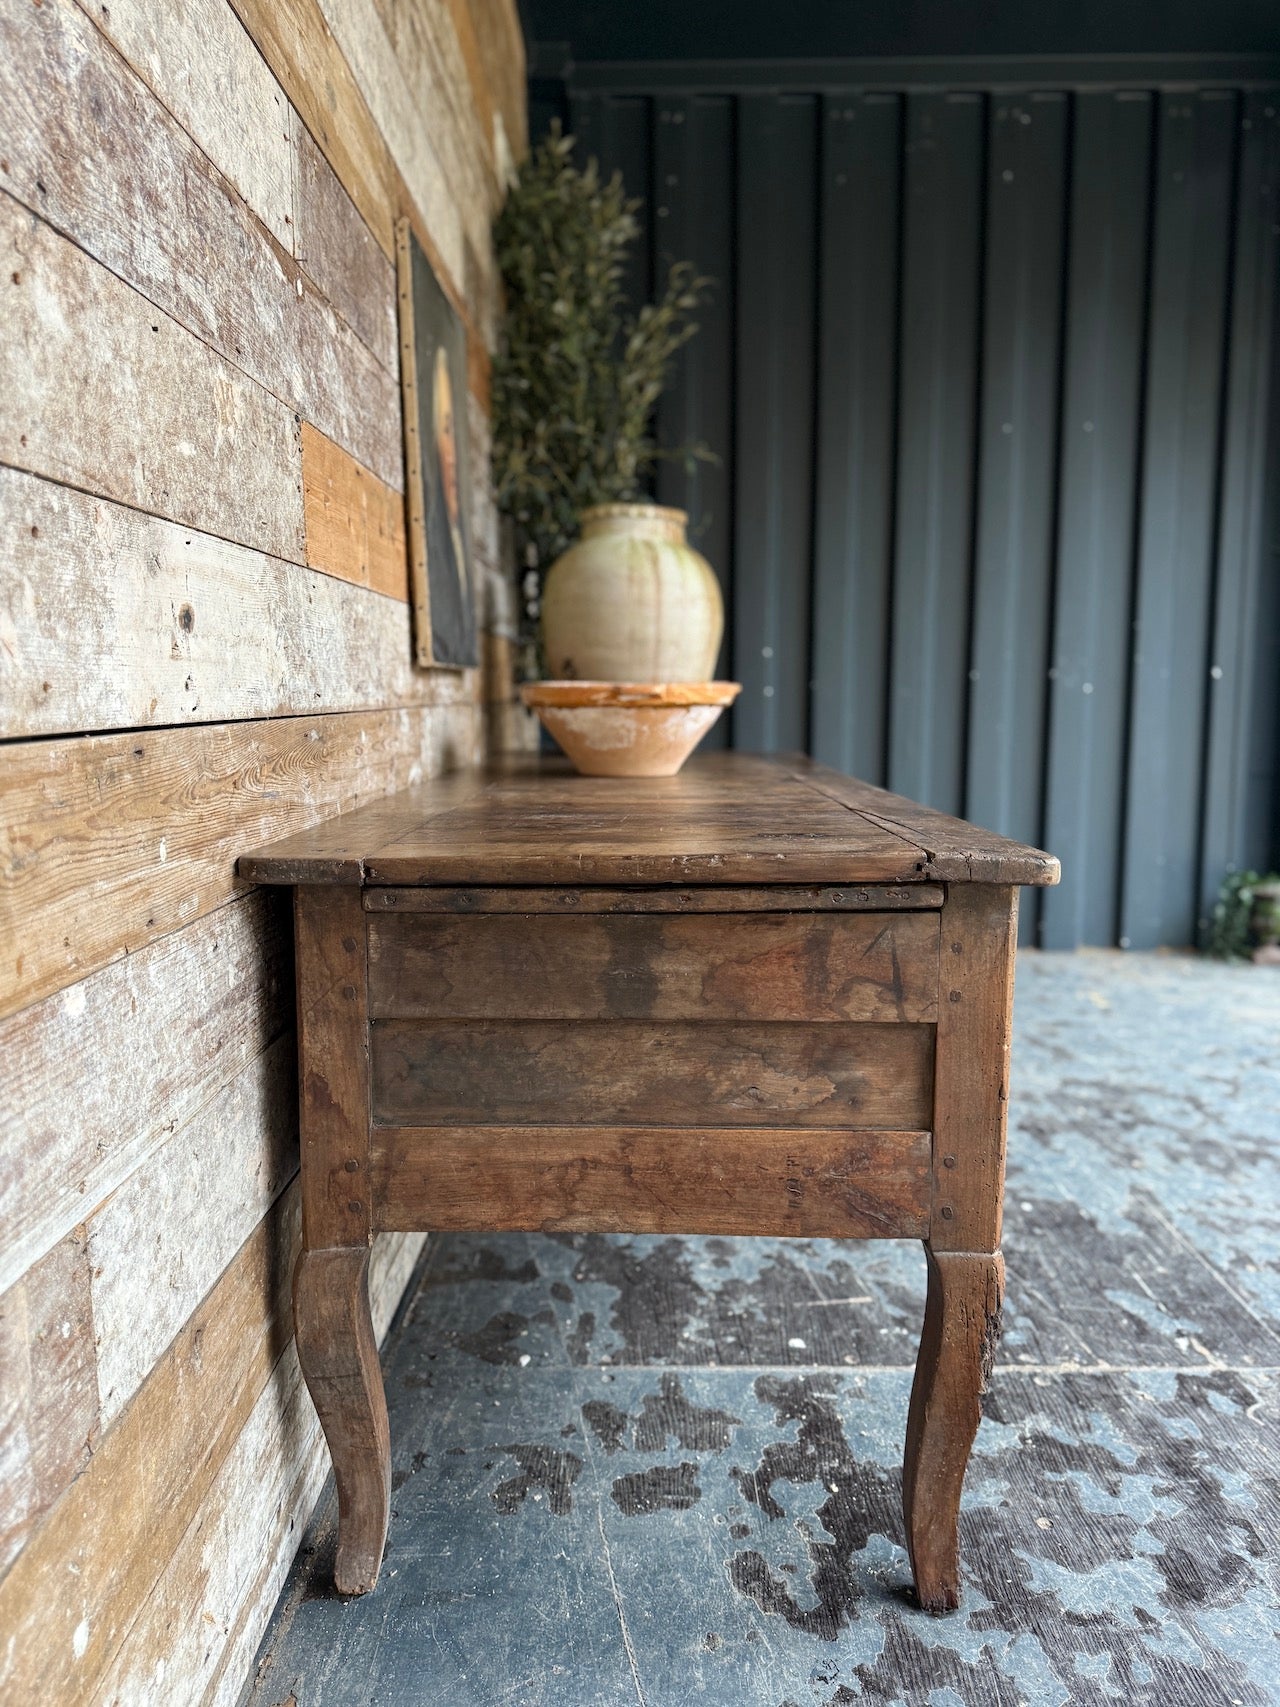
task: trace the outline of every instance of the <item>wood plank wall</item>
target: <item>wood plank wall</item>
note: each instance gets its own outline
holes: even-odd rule
[[[142,0],[0,0],[0,1002],[0,1698],[65,1703],[234,1702],[328,1464],[291,1345],[287,1292],[299,1225],[288,899],[235,880],[238,851],[479,756],[487,701],[507,713],[505,682],[411,667],[392,238],[397,215],[412,216],[467,324],[475,488],[470,498],[492,657],[502,658],[509,610],[487,473],[487,375],[496,304],[488,225],[525,138],[523,45],[513,0],[186,0],[158,9]],[[423,1241],[397,1234],[374,1252],[375,1316],[385,1329]]]
[[[672,258],[691,258],[718,286],[660,418],[669,451],[702,439],[719,460],[661,465],[657,495],[682,506],[725,587],[730,631],[721,669],[744,683],[742,698],[709,738],[749,748],[797,749],[1060,855],[1064,882],[1023,907],[1023,939],[1050,946],[1183,944],[1193,940],[1226,870],[1280,860],[1280,512],[1276,311],[1280,258],[1280,88],[1243,76],[1194,78],[1195,66],[1128,68],[1126,85],[1080,61],[1064,87],[1041,65],[575,63],[567,73],[565,111],[583,146],[645,202],[633,291],[647,293]]]

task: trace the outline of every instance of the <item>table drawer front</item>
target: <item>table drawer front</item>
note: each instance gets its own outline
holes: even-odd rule
[[[709,1022],[451,1021],[376,1021],[371,1028],[373,1120],[392,1125],[767,1127],[927,1129],[932,1121],[934,1027],[910,1024],[733,1024]]]
[[[939,921],[937,913],[791,913],[690,916],[638,915],[480,915],[459,917],[386,913],[368,914],[370,1013],[380,1019],[568,1020],[879,1021],[931,1023],[937,1012]]]

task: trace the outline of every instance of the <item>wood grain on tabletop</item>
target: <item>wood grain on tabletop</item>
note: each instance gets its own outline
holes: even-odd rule
[[[515,761],[496,771],[405,793],[373,829],[352,816],[326,840],[323,851],[304,835],[246,856],[241,873],[258,882],[339,881],[392,885],[443,884],[763,883],[784,882],[898,884],[946,876],[952,882],[972,881],[983,857],[1006,873],[1003,882],[1056,880],[1056,864],[1045,855],[938,814],[928,819],[927,832],[879,821],[882,792],[793,760],[719,752],[696,758],[675,778],[618,780],[578,777],[556,760]],[[953,846],[970,848],[969,862],[947,855],[943,874],[932,847],[945,828]],[[398,833],[385,833],[394,811],[402,813]]]
[[[371,1162],[379,1227],[489,1228],[862,1238],[921,1238],[928,1232],[929,1134],[922,1130],[816,1132],[775,1128],[678,1130],[546,1126],[538,1128],[374,1128]]]
[[[926,853],[925,874],[944,881],[1049,886],[1059,883],[1059,862],[1055,857],[861,781],[857,781],[807,759],[793,760],[793,774],[824,794],[854,809],[867,819],[908,837]]]
[[[932,1111],[933,1026],[902,1024],[764,1024],[702,1021],[660,1024],[637,1021],[384,1021],[371,1027],[373,1116],[389,1124],[535,1126],[541,1124],[857,1128],[926,1128]]]

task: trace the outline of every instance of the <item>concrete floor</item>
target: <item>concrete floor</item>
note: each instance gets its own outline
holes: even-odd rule
[[[574,1236],[440,1237],[385,1351],[395,1470],[389,1550],[377,1592],[347,1605],[332,1596],[333,1496],[323,1499],[248,1686],[251,1707],[409,1707],[835,1707],[861,1700],[925,1707],[1135,1703],[1164,1707],[1232,1707],[1280,1701],[1277,1536],[1280,1532],[1280,1064],[1280,972],[1162,956],[1093,953],[1020,958],[1006,1231],[1008,1296],[1005,1339],[965,1490],[963,1610],[937,1621],[912,1610],[899,1519],[900,1450],[924,1291],[918,1246]]]

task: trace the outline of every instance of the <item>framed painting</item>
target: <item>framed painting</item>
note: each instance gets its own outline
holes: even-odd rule
[[[467,420],[466,335],[460,317],[445,294],[407,217],[397,221],[397,283],[406,457],[406,488],[411,592],[413,601],[416,663],[424,667],[467,668],[478,663],[472,548],[469,509],[470,477]]]

